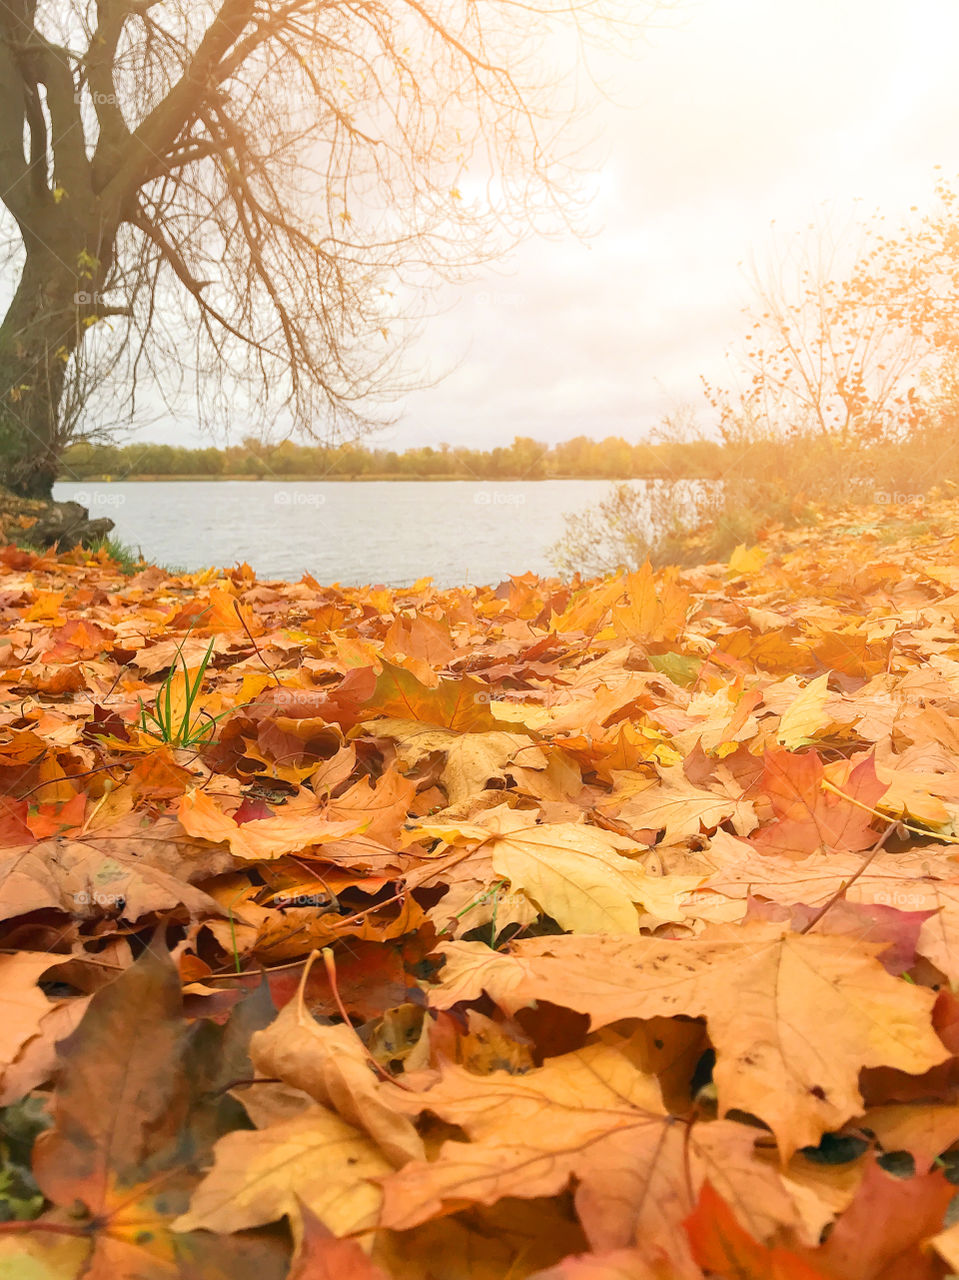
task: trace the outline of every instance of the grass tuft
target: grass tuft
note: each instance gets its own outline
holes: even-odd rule
[[[204,711],[196,712],[204,675],[213,653],[214,643],[212,638],[204,657],[192,681],[180,645],[173,664],[158,690],[150,711],[140,698],[140,730],[160,739],[164,744],[179,748],[185,748],[208,744],[217,723],[227,712],[215,717]]]

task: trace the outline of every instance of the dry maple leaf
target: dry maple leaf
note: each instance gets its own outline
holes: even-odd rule
[[[305,1093],[369,1135],[388,1157],[397,1162],[423,1156],[423,1145],[410,1120],[391,1105],[389,1087],[382,1084],[371,1070],[371,1059],[353,1027],[346,1025],[321,1026],[304,1008],[302,985],[296,999],[285,1006],[271,1026],[253,1035],[249,1055],[259,1075],[279,1079]]]
[[[918,941],[923,925],[935,915],[934,911],[901,911],[883,903],[850,902],[846,898],[826,899],[830,909],[822,916],[821,909],[803,904],[786,906],[758,898],[749,898],[745,919],[787,921],[795,932],[801,933],[815,926],[819,933],[848,936],[859,940],[883,944],[879,958],[889,973],[899,977],[915,964]],[[695,911],[695,895],[689,906]]]
[[[433,823],[423,824],[422,831],[455,840],[480,840],[483,854],[488,855],[494,876],[526,896],[539,911],[554,918],[563,928],[589,933],[639,933],[640,921],[637,905],[659,920],[683,919],[679,898],[701,882],[699,877],[654,876],[623,854],[638,851],[637,841],[583,823],[535,823],[532,811],[514,810],[504,805],[483,813],[474,823],[458,823],[451,829]]]
[[[444,943],[447,965],[430,1001],[440,1009],[487,993],[509,1014],[540,998],[589,1014],[593,1028],[624,1019],[683,1014],[705,1019],[718,1056],[714,1076],[722,1113],[736,1110],[757,1115],[773,1130],[784,1161],[799,1147],[818,1144],[822,1133],[836,1129],[862,1109],[857,1077],[862,1067],[888,1065],[917,1075],[950,1056],[931,1028],[934,994],[890,977],[875,956],[881,947],[833,937],[784,933],[774,926],[759,923],[726,929],[701,939],[664,941],[656,938],[567,937],[532,939],[513,943],[509,955],[494,953],[478,943]]]
[[[440,778],[451,806],[465,805],[492,779],[504,781],[509,765],[514,762],[526,768],[546,769],[547,760],[542,750],[528,736],[503,731],[460,733],[451,730],[426,726],[420,721],[386,717],[369,726],[371,733],[395,741],[404,769],[413,769],[434,752],[442,752],[447,758]]]
[[[696,1209],[687,1219],[685,1224],[696,1262],[711,1275],[734,1277],[738,1280],[830,1280],[828,1273],[816,1269],[794,1253],[778,1246],[768,1248],[753,1239],[737,1220],[724,1200],[708,1182],[702,1187]]]
[[[907,917],[920,912],[923,916],[915,948],[953,981],[959,981],[959,869],[935,845],[894,854],[883,851],[876,855],[863,871],[863,857],[841,852],[816,852],[801,858],[755,853],[748,843],[726,839],[720,844],[722,866],[696,891],[690,891],[686,909],[692,917],[737,919],[746,912],[728,909],[729,901],[745,901],[750,894],[788,906],[821,907],[842,891],[850,907],[883,908]],[[869,929],[864,926],[859,936],[865,936]]]
[[[440,683],[435,672],[445,667],[455,657],[457,650],[451,638],[449,624],[445,618],[437,620],[417,613],[413,618],[396,617],[383,638],[382,655],[392,663],[409,669],[423,682],[434,686]]]
[[[367,1135],[324,1107],[315,1106],[257,1131],[235,1131],[220,1139],[215,1149],[215,1164],[192,1197],[188,1211],[174,1222],[175,1231],[203,1230],[226,1233],[273,1222],[288,1214],[295,1222],[301,1201],[337,1236],[370,1230],[377,1221],[382,1196],[375,1180],[393,1170],[390,1161]]]
[[[697,786],[686,778],[680,765],[670,768],[659,768],[660,783],[641,774],[614,774],[614,791],[610,797],[601,801],[599,807],[603,813],[615,817],[635,829],[662,830],[664,843],[671,843],[699,834],[701,830],[712,831],[728,820],[739,835],[748,835],[758,823],[752,802],[742,797],[738,788],[729,785],[712,790]]]
[[[238,823],[235,818],[225,813],[205,791],[195,790],[184,793],[176,814],[188,835],[205,839],[214,843],[227,842],[233,856],[252,861],[270,860],[332,842],[360,831],[365,824],[353,818],[342,821],[331,821],[325,815],[325,807],[317,803],[316,798],[305,793],[302,804],[289,803],[281,814],[254,822]]]
[[[157,848],[155,832],[134,831],[126,841],[113,836],[95,836],[75,840],[59,838],[0,853],[0,920],[47,908],[58,910],[80,919],[94,919],[110,913],[133,922],[153,912],[169,911],[181,905],[193,916],[220,914],[220,908],[207,894],[187,883],[186,877],[202,871],[204,863],[190,865],[186,847],[183,851],[183,879],[154,863],[167,860],[164,848]],[[208,875],[218,863],[204,860]]]
[[[384,661],[372,695],[364,707],[365,719],[383,715],[417,721],[458,732],[489,731],[500,727],[489,710],[489,686],[468,677],[457,680],[442,680],[435,689],[423,685],[412,672]]]
[[[871,813],[886,791],[886,786],[877,776],[874,762],[870,757],[862,761],[844,778],[841,796],[823,787],[826,776],[824,766],[814,749],[798,754],[769,748],[764,759],[764,770],[759,789],[772,806],[777,821],[762,827],[750,837],[752,842],[761,852],[801,856],[822,848],[832,851],[858,851],[868,849],[876,840],[875,819]]]
[[[718,1179],[752,1228],[765,1236],[784,1224],[798,1224],[797,1212],[774,1167],[754,1155],[757,1130],[725,1120],[691,1128],[664,1112],[656,1078],[641,1072],[615,1046],[600,1043],[548,1061],[543,1067],[518,1076],[498,1071],[481,1078],[457,1066],[444,1064],[440,1081],[429,1089],[397,1100],[406,1110],[426,1110],[464,1129],[471,1142],[447,1141],[432,1161],[412,1161],[385,1179],[382,1224],[404,1229],[466,1202],[489,1204],[508,1196],[531,1197],[556,1194],[574,1177],[576,1210],[593,1249],[615,1249],[641,1241],[681,1266],[689,1261],[679,1224],[691,1209],[690,1192],[705,1178]]]
[[[829,697],[828,682],[830,673],[826,672],[821,676],[808,682],[804,689],[792,701],[780,718],[776,736],[780,745],[790,752],[794,752],[812,743],[832,722],[832,715],[826,711],[826,704]]]
[[[671,568],[654,573],[648,560],[638,571],[628,574],[622,580],[625,601],[614,606],[612,613],[613,626],[621,633],[632,639],[658,646],[674,640],[684,631],[691,602],[690,593],[679,584],[677,571]]]
[[[491,842],[490,853],[494,871],[524,893],[563,928],[588,933],[639,933],[638,906],[659,921],[681,918],[678,899],[697,884],[697,878],[674,876],[653,876],[622,854],[624,850],[635,851],[635,842],[612,833],[577,823],[551,823],[529,826],[511,823]]]
[[[406,778],[395,767],[384,771],[374,786],[367,777],[362,778],[340,794],[326,802],[325,811],[328,821],[353,823],[354,831],[331,842],[342,852],[358,839],[363,846],[379,846],[381,851],[393,852],[398,844],[409,812],[415,802],[416,784]]]

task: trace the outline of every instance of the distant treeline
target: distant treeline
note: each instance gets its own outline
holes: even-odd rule
[[[163,444],[133,443],[122,446],[81,442],[70,446],[62,456],[62,478],[211,477],[296,478],[470,478],[511,480],[557,478],[705,478],[721,474],[723,450],[719,444],[708,441],[633,444],[617,436],[596,440],[581,436],[552,446],[527,437],[516,437],[510,446],[483,450],[445,444],[395,451],[351,442],[333,446],[301,444],[287,441],[274,446],[247,437],[242,444],[221,449],[213,447],[193,449]]]

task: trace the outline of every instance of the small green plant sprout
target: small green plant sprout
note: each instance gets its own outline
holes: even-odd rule
[[[214,643],[212,638],[205,654],[195,673],[191,675],[182,652],[182,644],[178,647],[173,665],[158,690],[151,711],[140,698],[140,729],[170,746],[187,748],[208,743],[217,724],[228,712],[215,716],[198,705],[204,675],[213,653]]]

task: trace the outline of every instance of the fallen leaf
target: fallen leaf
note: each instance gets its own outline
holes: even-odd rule
[[[381,1194],[375,1180],[392,1171],[392,1164],[366,1135],[323,1106],[314,1106],[289,1119],[256,1131],[235,1131],[220,1139],[215,1149],[215,1164],[195,1192],[188,1210],[173,1223],[174,1230],[185,1232],[199,1230],[227,1233],[272,1222],[288,1215],[296,1222],[301,1201],[338,1237],[371,1229],[378,1218]]]
[[[723,1114],[736,1110],[758,1115],[774,1132],[784,1161],[799,1147],[817,1144],[822,1134],[839,1127],[862,1109],[857,1077],[862,1067],[887,1065],[918,1074],[950,1056],[930,1025],[934,994],[891,978],[875,957],[879,947],[836,937],[783,933],[768,924],[742,925],[711,938],[672,941],[653,938],[569,937],[533,939],[512,944],[509,956],[493,952],[474,942],[444,943],[447,960],[440,986],[431,993],[431,1003],[442,1009],[485,992],[509,1014],[538,999],[548,999],[589,1015],[594,1028],[626,1018],[685,1015],[705,1018],[718,1057],[714,1075]],[[829,1054],[819,1049],[824,1025],[829,1027]]]
[[[341,839],[358,831],[362,825],[353,820],[330,821],[325,818],[321,808],[310,798],[299,808],[288,807],[284,814],[254,822],[239,823],[216,805],[215,801],[202,791],[184,792],[176,814],[184,830],[190,835],[217,843],[226,842],[234,856],[253,861],[274,859]]]
[[[498,1071],[482,1078],[447,1063],[438,1083],[426,1091],[404,1096],[399,1104],[412,1111],[426,1109],[465,1130],[471,1142],[448,1141],[432,1161],[412,1161],[384,1180],[383,1225],[402,1230],[468,1202],[491,1204],[507,1196],[529,1197],[556,1194],[574,1177],[576,1210],[593,1249],[619,1249],[641,1238],[679,1266],[687,1259],[679,1224],[690,1210],[689,1185],[719,1177],[742,1214],[764,1235],[798,1218],[773,1166],[760,1161],[753,1152],[757,1131],[725,1120],[688,1128],[664,1112],[656,1078],[639,1072],[614,1045],[599,1044],[551,1060],[541,1068],[518,1076]]]
[[[261,1076],[278,1078],[333,1110],[371,1138],[389,1158],[398,1162],[423,1156],[423,1144],[408,1118],[394,1109],[382,1083],[378,1081],[365,1047],[353,1028],[346,1025],[320,1026],[303,1006],[302,991],[296,999],[285,1006],[271,1026],[253,1035],[250,1051],[254,1066]]]
[[[685,1223],[695,1261],[711,1274],[723,1277],[734,1277],[738,1280],[829,1280],[827,1274],[814,1268],[796,1255],[780,1247],[767,1248],[753,1239],[740,1224],[724,1201],[707,1181],[702,1188],[696,1208]]]

